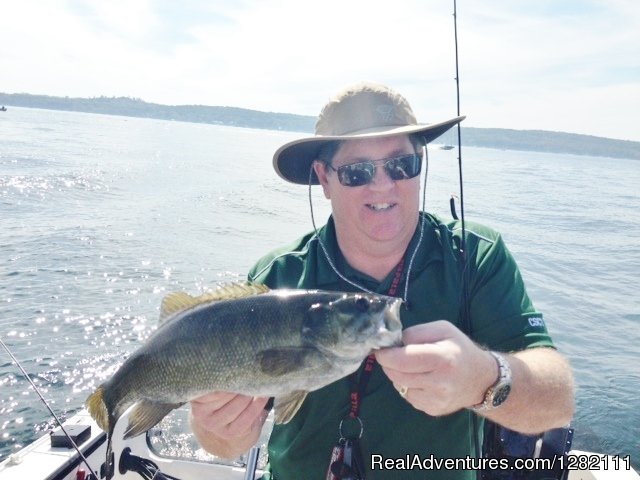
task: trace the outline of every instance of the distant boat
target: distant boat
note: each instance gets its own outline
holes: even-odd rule
[[[442,142],[439,147],[442,150],[449,150],[453,149],[457,139],[454,128],[452,128],[440,137],[440,139]]]
[[[0,107],[0,111],[7,111],[7,108],[5,106],[1,106],[3,107]]]

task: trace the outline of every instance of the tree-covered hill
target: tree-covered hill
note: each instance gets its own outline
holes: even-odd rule
[[[204,123],[254,128],[303,132],[308,133],[313,132],[315,117],[284,113],[268,112],[224,106],[184,105],[173,106],[150,103],[135,98],[117,97],[77,98],[24,94],[12,94],[0,93],[0,105],[72,111]],[[640,142],[621,140],[578,134],[538,130],[522,130],[462,127],[463,145],[501,149],[549,152],[619,158],[640,159]],[[451,141],[452,136],[447,136],[447,143]]]

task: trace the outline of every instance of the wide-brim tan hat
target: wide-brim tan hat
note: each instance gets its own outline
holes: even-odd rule
[[[410,106],[404,97],[387,87],[379,84],[368,82],[362,82],[345,88],[334,97],[323,107],[316,124],[314,136],[291,141],[279,148],[274,154],[273,163],[275,171],[284,179],[295,184],[319,184],[315,172],[311,171],[313,161],[317,159],[322,146],[331,141],[383,137],[404,134],[420,134],[426,143],[432,141],[463,120],[464,116],[456,117],[442,122],[430,124],[418,124]]]

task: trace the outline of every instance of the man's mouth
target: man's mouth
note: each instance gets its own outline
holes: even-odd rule
[[[367,204],[366,206],[370,209],[376,211],[382,211],[389,210],[396,206],[396,204],[394,203],[375,203],[371,204]]]

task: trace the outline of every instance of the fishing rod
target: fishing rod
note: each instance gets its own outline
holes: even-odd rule
[[[471,325],[469,307],[470,300],[469,295],[468,257],[466,249],[466,235],[464,205],[463,171],[462,164],[462,151],[461,128],[459,121],[456,126],[457,128],[459,189],[460,205],[461,237],[459,250],[462,262],[462,314],[465,328],[467,335],[471,336]],[[456,0],[453,0],[454,37],[455,49],[455,71],[457,116],[461,115],[460,98],[459,58],[458,51],[457,18],[457,9]],[[455,209],[452,206],[452,212],[455,213]]]
[[[131,451],[128,447],[123,453],[120,460],[120,467],[121,471],[134,471],[147,480],[179,480],[178,478],[161,472],[158,466],[152,461],[148,459],[131,455]],[[59,418],[49,404],[24,368],[0,336],[0,344],[8,354],[12,360],[29,383],[49,412],[80,458],[94,478],[98,478],[98,471],[94,471],[87,459],[79,448],[73,438],[68,432]],[[246,465],[246,472],[245,479],[253,479],[257,470],[260,448],[255,446],[250,450]]]
[[[462,298],[462,313],[463,326],[467,335],[471,338],[472,328],[470,314],[469,275],[468,269],[469,261],[468,253],[466,249],[466,233],[464,203],[463,171],[462,162],[461,121],[456,124],[457,130],[458,166],[459,182],[460,208],[461,234],[460,249],[459,247],[462,265],[462,290],[461,294]],[[456,0],[453,1],[454,38],[455,54],[455,66],[456,100],[457,116],[461,116],[460,87],[459,62],[458,43],[457,16],[457,5]],[[480,448],[481,443],[478,419],[476,415],[470,412],[473,429],[472,435],[475,455],[478,459],[481,455]],[[479,470],[475,472],[477,480],[482,477],[482,474]]]
[[[459,178],[460,206],[460,216],[462,232],[461,246],[460,247],[461,253],[466,256],[465,222],[464,207],[464,193],[463,184],[462,161],[461,121],[456,124],[457,132],[458,164]],[[455,71],[456,93],[456,98],[457,116],[459,117],[461,114],[459,66],[458,45],[457,22],[457,9],[456,0],[453,0],[454,37],[455,53]]]
[[[8,354],[24,376],[31,385],[33,389],[47,409],[71,444],[78,454],[81,459],[87,467],[89,472],[92,472],[97,477],[98,472],[94,472],[86,457],[82,453],[70,434],[69,434],[60,420],[48,403],[42,394],[29,375],[0,336],[0,344]]]
[[[155,463],[147,459],[131,455],[130,448],[123,452],[120,462],[120,467],[126,471],[130,470],[139,473],[144,479],[153,480],[178,480],[177,478],[167,474],[163,474]],[[72,437],[65,428],[61,421],[50,406],[40,391],[24,368],[0,336],[0,344],[8,354],[29,383],[58,425],[94,478],[98,478],[98,471],[94,471],[86,458]],[[255,473],[257,466],[257,462],[259,450],[255,446],[250,453],[249,461],[247,463],[247,476],[251,472]]]

